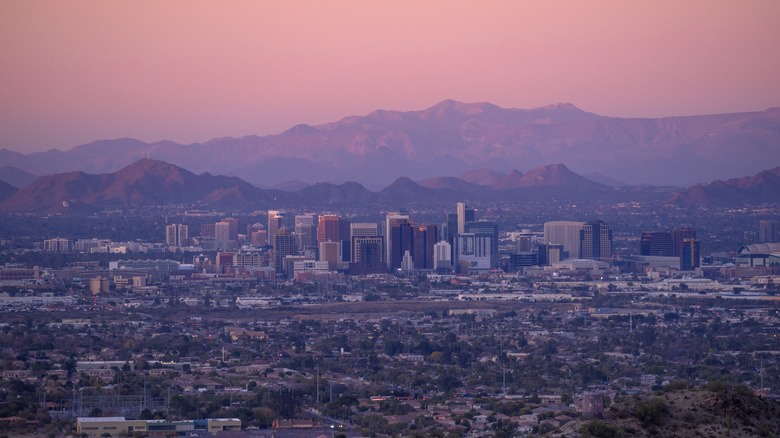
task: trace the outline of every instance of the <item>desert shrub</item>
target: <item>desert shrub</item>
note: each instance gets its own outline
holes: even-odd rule
[[[646,425],[662,425],[665,415],[668,413],[669,409],[663,398],[656,397],[647,401],[638,403],[634,409],[634,416]]]
[[[617,426],[610,425],[598,420],[592,420],[583,424],[580,430],[581,435],[585,437],[608,438],[621,438],[625,436],[625,434],[623,430]]]

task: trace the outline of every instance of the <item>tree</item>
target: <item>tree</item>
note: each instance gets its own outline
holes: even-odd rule
[[[650,425],[659,425],[662,423],[665,416],[668,412],[668,407],[663,398],[657,397],[645,402],[641,402],[636,405],[634,409],[634,414],[643,424]]]

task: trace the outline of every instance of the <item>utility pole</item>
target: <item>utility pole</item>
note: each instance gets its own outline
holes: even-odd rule
[[[506,388],[506,375],[505,370],[506,372],[505,366],[505,362],[502,358],[502,376],[503,380],[502,387],[503,394],[506,396],[507,395]]]
[[[148,373],[144,372],[144,393],[142,405],[142,410],[146,408],[147,408],[148,397],[147,394],[147,374]]]
[[[502,391],[504,396],[506,396],[507,392],[506,391],[506,375],[505,370],[506,372],[505,364],[503,348],[503,331],[502,333],[500,345],[500,355],[502,366]]]

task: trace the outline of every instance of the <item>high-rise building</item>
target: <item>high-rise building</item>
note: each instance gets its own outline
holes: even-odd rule
[[[680,270],[685,271],[690,271],[700,267],[700,245],[698,239],[684,239],[681,245],[680,264]]]
[[[49,252],[66,253],[71,252],[72,248],[72,241],[63,238],[59,238],[48,239],[44,240],[44,251]]]
[[[269,242],[273,246],[275,247],[275,236],[278,230],[284,226],[284,220],[287,214],[283,211],[269,210],[268,213],[268,218],[267,235]]]
[[[414,228],[412,224],[408,222],[402,222],[391,226],[390,233],[390,241],[388,245],[388,254],[390,254],[389,267],[392,271],[400,269],[404,253],[407,251],[412,252],[414,243]]]
[[[672,232],[673,256],[678,258],[681,254],[681,250],[682,244],[685,239],[696,239],[696,233],[694,229],[689,227],[676,227]]]
[[[247,237],[253,246],[261,247],[267,245],[267,233],[264,226],[261,223],[257,222],[247,226]]]
[[[233,241],[238,242],[238,219],[232,218],[225,218],[221,221],[229,224],[229,240]]]
[[[470,233],[479,236],[488,236],[491,240],[490,251],[491,249],[490,262],[491,269],[497,269],[498,265],[498,236],[499,238],[498,226],[495,222],[482,220],[478,221],[467,222],[464,227],[466,233]]]
[[[350,262],[352,257],[351,244],[351,225],[349,221],[345,218],[341,218],[339,224],[340,228],[339,233],[339,237],[342,248],[341,252],[343,261]]]
[[[563,245],[557,244],[545,244],[538,247],[537,258],[538,264],[541,266],[547,266],[552,265],[558,263],[562,261],[564,252]]]
[[[297,239],[293,232],[285,227],[281,227],[276,232],[274,239],[274,247],[273,251],[274,255],[274,264],[277,274],[286,272],[284,263],[285,257],[297,255]]]
[[[214,238],[215,236],[215,224],[213,223],[208,223],[206,224],[202,224],[200,228],[200,236],[206,238]]]
[[[434,270],[440,274],[449,274],[452,270],[452,249],[450,244],[445,240],[441,240],[434,245]]]
[[[172,224],[166,226],[166,245],[171,246],[186,246],[188,238],[188,226],[181,224]]]
[[[401,265],[401,270],[405,272],[412,272],[415,268],[415,263],[412,255],[409,250],[405,250],[402,258]]]
[[[172,224],[170,225],[166,225],[166,245],[171,246],[178,246],[177,243],[178,239],[177,238],[177,228],[178,228],[176,224]]]
[[[475,221],[475,210],[470,208],[464,203],[460,202],[461,203],[457,203],[457,216],[458,224],[457,233],[460,234],[467,232],[465,228],[466,223]]]
[[[377,223],[350,223],[350,237],[371,237],[380,235],[379,231],[379,227]]]
[[[306,213],[308,214],[295,215],[295,225],[315,225],[316,227],[317,221],[317,215],[310,213]]]
[[[759,223],[759,243],[771,243],[780,242],[780,221],[774,220],[761,220]]]
[[[443,234],[442,238],[448,242],[452,248],[454,244],[454,238],[458,233],[458,213],[448,213],[446,223],[443,229]]]
[[[385,232],[385,259],[387,263],[388,269],[393,269],[393,260],[397,259],[398,261],[396,268],[400,267],[400,260],[403,254],[404,253],[399,254],[396,256],[392,253],[395,249],[393,245],[392,232],[392,228],[397,225],[404,223],[413,224],[408,214],[400,212],[391,212],[386,215]]]
[[[215,233],[214,240],[216,249],[228,249],[232,247],[230,238],[230,224],[226,222],[219,222],[215,224]]]
[[[324,215],[319,217],[319,222],[317,228],[317,241],[318,245],[324,242],[338,242],[341,246],[341,256],[343,261],[350,261],[351,257],[350,222],[336,215]]]
[[[382,259],[383,253],[383,242],[384,238],[380,236],[354,236],[352,240],[353,255],[350,270],[356,273],[372,273],[387,272],[387,266]]]
[[[539,253],[530,251],[526,252],[521,252],[513,254],[509,254],[509,258],[510,264],[509,266],[510,270],[515,271],[528,267],[539,265]]]
[[[454,262],[461,274],[466,274],[462,268],[465,267],[469,272],[474,271],[488,271],[492,269],[492,258],[493,250],[492,245],[493,241],[492,236],[485,234],[463,233],[456,236],[455,240],[456,244],[454,250]]]
[[[178,224],[176,236],[176,246],[185,246],[189,244],[189,239],[188,226],[183,224]]]
[[[260,268],[262,263],[262,259],[260,253],[256,252],[238,252],[235,257],[235,266],[241,268]]]
[[[269,244],[268,240],[267,231],[264,229],[260,229],[252,231],[251,236],[251,242],[252,246],[263,247]]]
[[[249,237],[253,234],[251,233],[258,230],[264,230],[265,226],[259,222],[255,222],[255,223],[247,225],[246,230],[246,236]]]
[[[342,260],[342,254],[341,252],[342,246],[340,241],[325,241],[319,243],[319,261],[327,261],[330,270],[333,271],[337,270]]]
[[[378,237],[380,236],[378,223],[350,223],[349,237],[351,244],[351,261],[356,262],[358,258],[355,237]],[[380,261],[381,259],[381,253],[380,255]]]
[[[640,246],[640,254],[644,256],[656,256],[673,257],[674,255],[672,236],[672,233],[663,231],[646,231],[641,233]]]
[[[606,262],[610,262],[612,257],[612,232],[609,226],[602,221],[589,221],[584,224],[580,233],[580,258],[600,260]]]
[[[320,216],[317,228],[317,241],[318,245],[324,242],[339,242],[341,239],[340,232],[341,228],[340,223],[340,217],[336,215],[324,215]]]
[[[310,213],[304,214],[296,215],[294,220],[295,222],[295,233],[298,239],[298,248],[304,251],[308,249],[317,248],[317,215]]]
[[[521,253],[528,252],[532,251],[533,247],[532,245],[533,241],[533,234],[530,230],[524,229],[515,237],[515,253]]]
[[[298,245],[301,250],[304,250],[317,247],[317,230],[316,225],[312,224],[305,223],[295,224],[295,232],[298,238]]]
[[[580,232],[585,222],[565,221],[552,221],[544,223],[544,244],[552,244],[563,245],[564,258],[580,258]]]
[[[218,252],[216,258],[216,270],[218,274],[224,274],[228,273],[228,269],[232,269],[232,267],[236,266],[237,262],[236,258],[237,254],[236,252]]]
[[[415,269],[428,269],[432,270],[434,267],[434,246],[438,239],[438,226],[434,224],[426,224],[413,227],[413,243],[412,254]]]

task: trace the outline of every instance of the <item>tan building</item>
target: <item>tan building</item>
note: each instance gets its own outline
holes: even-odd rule
[[[204,432],[215,434],[225,431],[232,431],[241,430],[241,421],[237,418],[224,418],[193,420],[170,421],[166,420],[127,420],[123,417],[83,417],[77,419],[77,434],[85,434],[87,438],[101,438],[108,435],[112,437],[125,436],[133,436],[133,432],[143,432],[152,437],[165,437],[171,435],[197,435]]]
[[[109,279],[99,276],[90,279],[90,292],[94,295],[101,293],[105,293],[109,292]]]

